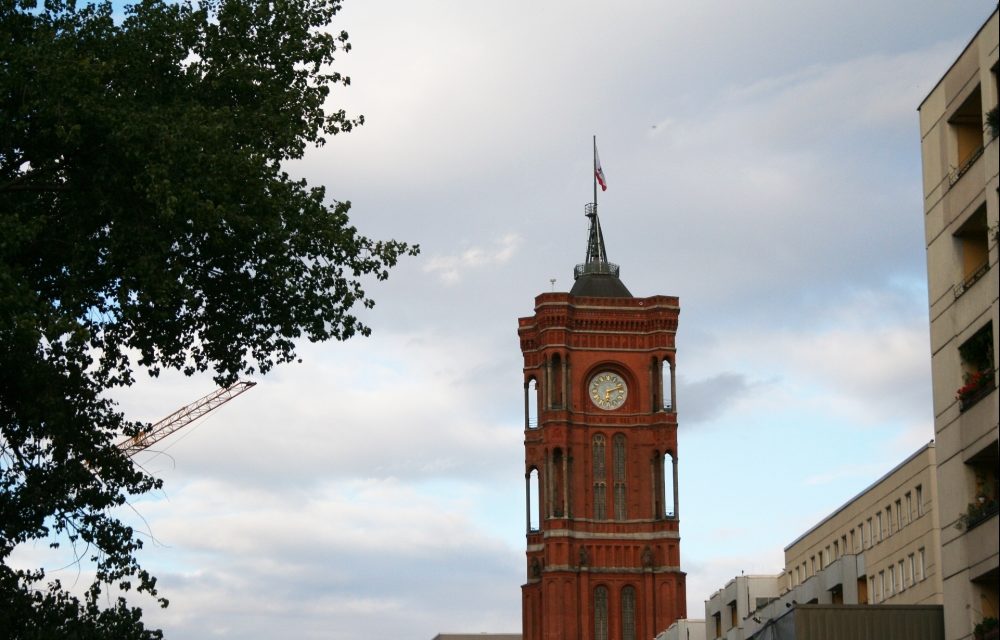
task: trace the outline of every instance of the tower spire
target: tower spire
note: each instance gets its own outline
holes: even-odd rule
[[[574,284],[570,293],[574,295],[597,297],[633,297],[619,278],[619,265],[609,262],[602,229],[597,210],[597,185],[606,190],[606,183],[597,153],[595,135],[594,140],[594,201],[585,205],[585,215],[589,220],[589,228],[585,259],[582,264],[577,264],[574,270]]]
[[[600,272],[599,265],[604,264],[608,262],[605,244],[598,215],[596,202],[587,205],[585,215],[590,219],[587,251],[585,259],[585,265],[589,265],[595,267],[595,272]]]

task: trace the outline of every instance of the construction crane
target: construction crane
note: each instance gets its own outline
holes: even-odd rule
[[[156,423],[148,430],[140,433],[134,437],[126,438],[117,444],[118,448],[128,457],[132,457],[173,433],[186,426],[253,387],[257,383],[246,381],[240,381],[228,387],[218,389],[191,404],[184,406]]]

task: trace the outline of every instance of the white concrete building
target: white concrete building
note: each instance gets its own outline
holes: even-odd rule
[[[842,605],[940,605],[942,601],[939,546],[940,532],[937,523],[935,446],[933,442],[924,446],[798,538],[785,548],[785,568],[776,575],[735,577],[705,602],[706,639],[746,640],[797,604]]]
[[[994,12],[919,107],[928,280],[935,436],[938,446],[938,480],[945,632],[947,640],[971,639],[975,626],[985,619],[999,617],[1000,522],[998,515],[998,397],[997,388],[998,316],[998,170],[1000,147],[995,131],[986,125],[988,114],[998,108],[998,11]]]

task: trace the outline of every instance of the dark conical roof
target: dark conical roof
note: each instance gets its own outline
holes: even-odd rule
[[[619,265],[608,262],[604,240],[598,216],[596,203],[586,204],[586,215],[590,220],[587,251],[585,263],[577,265],[574,271],[575,282],[570,292],[574,296],[629,298],[633,296],[619,278]]]

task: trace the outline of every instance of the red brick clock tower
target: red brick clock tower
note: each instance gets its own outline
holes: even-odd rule
[[[519,337],[524,360],[525,404],[525,461],[527,509],[527,581],[522,587],[523,640],[648,640],[686,614],[685,575],[680,568],[677,486],[677,427],[674,377],[675,339],[679,313],[679,299],[670,296],[634,297],[619,279],[619,266],[608,262],[595,203],[587,206],[590,228],[586,261],[575,269],[575,282],[570,293],[545,293],[535,297],[535,315],[519,319]]]

